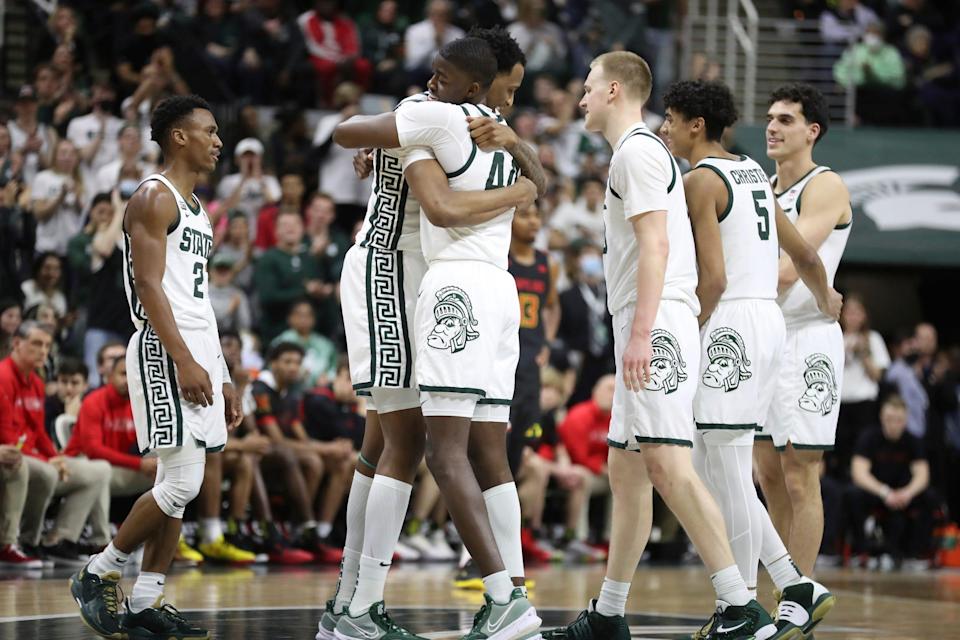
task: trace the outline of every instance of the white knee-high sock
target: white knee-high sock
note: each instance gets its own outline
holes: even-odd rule
[[[793,561],[784,544],[773,524],[768,512],[764,508],[760,517],[762,534],[762,541],[760,553],[760,558],[776,586],[780,590],[803,581],[803,576]]]
[[[363,542],[363,553],[361,558],[356,590],[350,605],[350,614],[355,617],[367,611],[371,605],[383,599],[385,582],[396,544],[402,528],[412,489],[411,485],[389,477],[379,474],[374,477],[367,501],[366,522],[377,523],[365,531]]]
[[[752,478],[752,445],[720,445],[706,444],[705,466],[708,477],[705,481],[717,501],[724,519],[729,542],[739,571],[749,589],[756,589],[758,565],[762,535],[757,506],[761,507]]]
[[[493,531],[496,543],[505,567],[511,578],[519,578],[524,576],[524,569],[521,542],[521,511],[519,499],[515,483],[509,482],[491,488],[483,492],[489,520]]]
[[[335,597],[335,611],[340,611],[349,605],[355,591],[363,545],[365,526],[365,517],[369,493],[374,480],[356,471],[355,471],[348,499],[346,517],[347,529],[339,580]]]

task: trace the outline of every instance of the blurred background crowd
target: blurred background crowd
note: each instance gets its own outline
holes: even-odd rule
[[[25,2],[30,29],[25,83],[5,87],[0,107],[0,367],[0,466],[3,470],[3,561],[17,562],[14,552],[70,564],[105,542],[133,496],[150,486],[157,465],[139,456],[129,414],[123,353],[132,330],[122,282],[123,204],[160,160],[149,130],[150,108],[167,95],[197,92],[213,104],[225,144],[220,168],[196,191],[215,228],[215,249],[209,265],[210,294],[232,376],[245,398],[245,422],[227,450],[208,466],[208,484],[193,509],[196,528],[181,545],[181,559],[337,562],[342,509],[364,427],[364,403],[353,392],[346,363],[338,287],[345,252],[352,245],[370,193],[370,182],[354,176],[353,154],[331,143],[334,126],[354,114],[387,111],[401,97],[423,89],[438,48],[475,26],[504,26],[527,54],[526,78],[508,121],[521,139],[538,150],[550,186],[538,203],[541,225],[537,243],[560,267],[560,328],[543,371],[542,420],[530,436],[519,481],[525,517],[525,550],[531,560],[599,560],[605,556],[606,435],[613,390],[613,348],[602,273],[602,205],[609,149],[603,139],[586,131],[577,104],[590,60],[605,50],[625,48],[642,53],[651,63],[656,81],[647,119],[657,129],[660,94],[679,75],[717,75],[708,60],[680,73],[679,30],[686,3],[667,0],[380,0],[288,2],[277,0],[170,0],[102,3],[79,0],[54,4],[48,15],[39,3]],[[852,291],[842,315],[847,354],[837,447],[825,462],[826,556],[867,557],[886,569],[904,560],[935,560],[938,531],[960,511],[960,347],[939,344],[937,328],[925,322],[884,336],[871,329],[869,310]],[[818,20],[820,44],[833,56],[835,81],[858,87],[858,115],[865,123],[960,126],[960,11],[955,2],[927,0],[791,0],[778,5],[784,19]],[[403,559],[453,560],[457,533],[449,527],[436,485],[423,469],[399,553]],[[667,511],[659,507],[653,554],[680,560],[688,549]],[[45,465],[26,490],[19,467]],[[896,499],[880,499],[876,482],[905,491]]]

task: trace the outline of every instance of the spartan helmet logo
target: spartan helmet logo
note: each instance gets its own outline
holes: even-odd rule
[[[686,365],[682,358],[678,342],[673,335],[663,329],[654,329],[651,336],[652,355],[650,369],[650,381],[645,385],[646,390],[656,391],[663,390],[665,394],[669,394],[677,390],[679,383],[688,379],[684,369]]]
[[[468,341],[473,340],[479,337],[479,333],[472,328],[479,323],[473,316],[472,305],[468,296],[462,289],[454,286],[448,286],[439,290],[436,294],[438,300],[433,309],[436,324],[427,338],[428,346],[443,350],[448,349],[453,353],[461,351],[465,348]]]
[[[806,369],[803,375],[807,389],[799,400],[800,409],[813,413],[818,413],[822,416],[829,414],[838,400],[838,391],[833,366],[827,355],[816,353],[805,358]]]
[[[741,381],[749,379],[752,374],[748,368],[751,364],[746,355],[746,350],[741,336],[734,329],[727,327],[722,327],[710,332],[710,343],[707,348],[709,363],[702,376],[702,381],[705,386],[712,388],[722,389],[727,392],[737,389]]]

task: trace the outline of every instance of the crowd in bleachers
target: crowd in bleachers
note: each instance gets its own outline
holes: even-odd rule
[[[650,58],[658,94],[676,74],[677,4],[666,0],[637,3],[533,0],[351,1],[349,13],[328,0],[298,7],[278,0],[169,1],[135,4],[62,3],[36,24],[31,79],[17,90],[0,120],[0,400],[0,463],[3,487],[2,562],[76,562],[103,545],[133,496],[151,486],[157,462],[139,455],[126,385],[125,345],[133,330],[124,293],[122,219],[125,202],[160,160],[149,130],[150,109],[164,96],[195,91],[214,102],[225,147],[220,169],[195,191],[216,230],[209,268],[210,295],[233,380],[244,398],[245,420],[222,454],[209,455],[203,493],[192,507],[197,551],[182,540],[180,559],[338,563],[342,509],[364,430],[365,403],[351,389],[337,287],[371,184],[354,176],[354,157],[330,140],[336,123],[373,105],[387,106],[425,82],[435,50],[471,24],[503,24],[526,51],[528,76],[509,123],[522,140],[538,149],[550,186],[538,204],[544,224],[537,243],[560,265],[560,328],[543,373],[542,418],[525,451],[519,482],[525,521],[525,550],[532,559],[601,558],[606,529],[602,513],[609,491],[605,461],[612,388],[613,351],[601,260],[603,188],[609,150],[602,139],[586,132],[577,107],[581,79],[593,54],[622,45]],[[927,328],[917,328],[917,341],[901,340],[888,368],[883,341],[852,320],[847,306],[848,367],[859,367],[860,387],[841,407],[842,444],[827,465],[839,499],[857,499],[866,520],[898,508],[895,498],[877,505],[862,461],[891,446],[880,440],[878,399],[885,380],[904,398],[911,460],[926,446],[933,492],[921,491],[931,519],[944,498],[960,513],[955,463],[960,454],[960,420],[956,400],[960,357],[931,346]],[[456,540],[435,484],[423,469],[398,554],[406,558],[451,559]],[[839,550],[843,536],[837,532],[825,549]],[[849,487],[851,458],[859,494]],[[929,534],[922,549],[911,554],[930,556]],[[662,512],[662,531],[675,530]]]

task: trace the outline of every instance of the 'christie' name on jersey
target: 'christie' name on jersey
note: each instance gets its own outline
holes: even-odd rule
[[[185,227],[183,231],[180,247],[183,251],[197,255],[204,258],[209,258],[212,249],[213,241],[212,236],[190,227]]]
[[[756,169],[749,169],[745,170],[736,169],[729,171],[736,184],[768,184],[768,179],[762,170]]]

